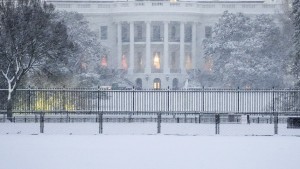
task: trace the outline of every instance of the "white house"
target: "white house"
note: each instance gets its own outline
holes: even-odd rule
[[[164,0],[149,1],[131,0],[124,1],[122,0],[49,0],[47,1],[55,5],[58,10],[75,11],[83,14],[90,23],[90,27],[97,32],[102,44],[108,47],[111,52],[106,56],[102,56],[102,63],[111,68],[126,70],[126,78],[136,86],[144,88],[177,88],[184,85],[187,77],[187,72],[199,69],[202,71],[209,71],[212,65],[211,61],[204,59],[202,43],[203,39],[208,38],[212,36],[212,27],[217,21],[221,14],[226,10],[230,12],[241,12],[248,15],[261,14],[276,14],[281,13],[282,9],[281,0],[186,0],[177,1],[173,0],[168,1]]]

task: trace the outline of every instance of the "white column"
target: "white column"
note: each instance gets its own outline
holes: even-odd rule
[[[119,22],[117,24],[117,58],[118,68],[121,69],[122,69],[122,54],[123,56],[122,49],[122,35],[121,30],[122,24],[123,23]]]
[[[164,70],[163,70],[165,74],[169,74],[170,73],[169,66],[169,52],[168,37],[168,26],[169,22],[164,22]]]
[[[185,69],[185,55],[184,57],[185,53],[184,40],[184,22],[180,22],[180,65],[181,73],[185,73],[186,72]]]
[[[146,53],[145,68],[145,73],[151,73],[151,62],[152,64],[151,59],[151,46],[150,42],[151,34],[150,36],[151,30],[149,29],[151,29],[150,25],[151,23],[150,21],[146,21]]]
[[[202,43],[205,38],[205,27],[203,23],[198,23],[198,26],[197,27],[200,32],[199,31],[199,36],[198,36],[200,44],[199,46],[198,55],[199,55],[201,56],[197,58],[197,64],[195,64],[200,66],[198,67],[202,70],[203,70],[205,62],[204,53],[203,43]]]
[[[133,73],[134,65],[134,23],[132,20],[130,23],[130,51],[129,66],[128,73],[131,74]]]
[[[195,69],[196,67],[196,40],[197,34],[196,36],[197,31],[195,30],[197,30],[197,26],[195,22],[193,22],[192,29],[192,69]]]

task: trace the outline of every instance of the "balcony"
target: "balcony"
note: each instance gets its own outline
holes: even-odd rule
[[[246,14],[253,14],[254,9],[260,14],[273,14],[277,11],[282,11],[282,4],[265,4],[262,2],[256,1],[244,3],[231,3],[229,2],[225,4],[216,1],[215,3],[210,2],[206,1],[200,2],[180,2],[172,3],[168,1],[158,2],[153,2],[149,1],[141,2],[136,1],[126,2],[110,2],[88,1],[83,5],[79,5],[79,2],[74,1],[66,2],[67,1],[62,2],[59,0],[48,0],[47,2],[54,4],[59,10],[75,11],[79,12],[104,13],[128,13],[137,12],[146,13],[151,12],[149,13],[161,12],[162,10],[167,13],[178,13],[178,11],[186,11],[192,14],[196,13],[197,14],[201,13],[206,14],[210,13],[213,14],[222,14],[224,10],[228,10],[231,12],[242,12]]]

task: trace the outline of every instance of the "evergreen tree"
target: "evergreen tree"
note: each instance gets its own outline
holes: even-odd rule
[[[261,15],[251,18],[240,13],[236,14],[230,13],[226,11],[221,17],[213,29],[214,37],[204,40],[204,46],[206,57],[212,59],[213,63],[212,76],[214,76],[215,81],[223,87],[232,87],[234,88],[239,87],[264,88],[279,87],[283,86],[283,74],[284,62],[283,48],[280,42],[280,30],[271,17],[267,15]]]
[[[294,36],[294,46],[295,50],[294,55],[295,60],[294,65],[294,69],[293,71],[297,79],[299,80],[300,76],[300,0],[294,0],[292,6],[292,14],[293,24],[295,29]],[[299,87],[299,83],[298,81],[298,85]]]

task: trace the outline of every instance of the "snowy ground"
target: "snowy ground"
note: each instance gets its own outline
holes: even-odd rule
[[[103,133],[111,135],[133,135],[151,135],[157,133],[157,123],[103,123]],[[167,135],[197,135],[208,136],[215,135],[215,124],[208,124],[186,123],[161,123],[161,133]],[[220,135],[232,136],[267,135],[274,135],[274,124],[257,124],[254,123],[250,124],[220,124]],[[99,130],[99,123],[45,123],[44,134],[60,134],[91,135],[98,134]],[[39,134],[40,130],[40,123],[0,123],[0,135],[7,134]],[[289,136],[300,136],[300,129],[288,129],[286,124],[279,124],[278,131],[278,135]]]
[[[280,169],[299,168],[300,146],[300,137],[290,136],[257,136],[253,137],[241,136],[186,136],[164,135],[49,135],[45,134],[33,135],[24,135],[11,134],[7,135],[0,135],[0,168],[3,169]]]
[[[300,146],[300,129],[287,129],[286,124],[279,124],[279,135],[273,136],[268,136],[274,134],[274,124],[220,124],[220,135],[215,135],[215,124],[175,123],[163,123],[161,128],[162,134],[156,134],[157,130],[157,123],[103,123],[103,135],[98,134],[99,128],[98,123],[45,123],[45,133],[40,135],[39,131],[40,123],[0,123],[0,169],[280,169],[299,168]]]

